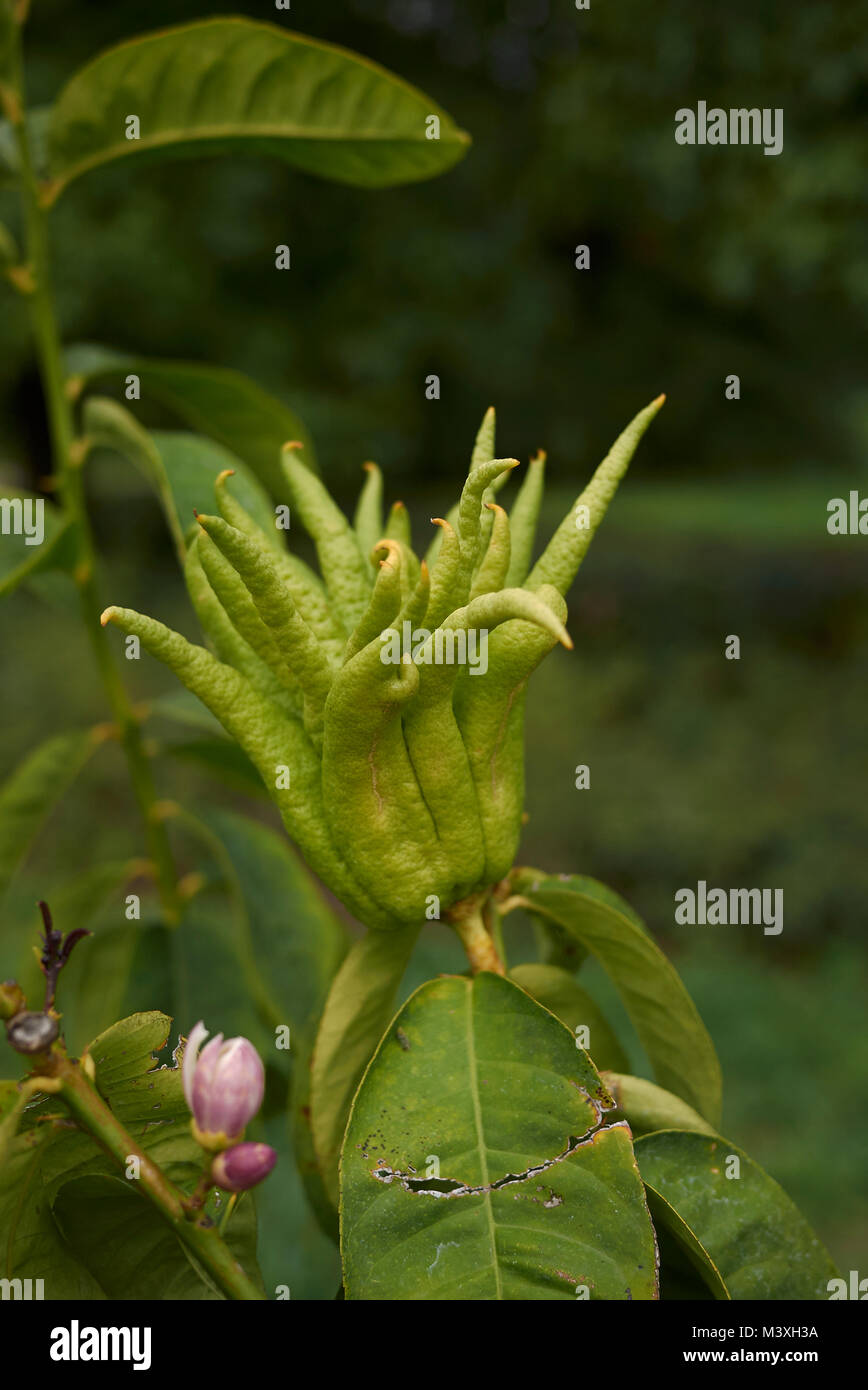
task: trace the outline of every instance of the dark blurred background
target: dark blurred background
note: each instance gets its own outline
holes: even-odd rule
[[[571,0],[295,0],[288,17],[263,4],[152,0],[149,6],[37,0],[28,36],[32,101],[48,101],[71,72],[103,47],[144,30],[220,12],[269,19],[366,54],[423,88],[474,136],[468,159],[436,181],[377,194],[329,185],[260,159],[106,168],[69,189],[51,218],[64,335],[166,357],[202,359],[242,369],[294,405],[315,435],[322,474],[349,506],[365,459],[377,458],[410,508],[418,533],[454,499],[483,408],[497,405],[499,453],[523,458],[541,445],[550,453],[546,526],[555,525],[625,421],[661,389],[669,396],[581,572],[570,603],[575,653],[557,653],[530,686],[526,862],[594,874],[624,891],[676,959],[715,1037],[726,1069],[726,1130],[787,1186],[846,1268],[868,1262],[868,1046],[864,906],[868,893],[865,705],[868,622],[864,539],[827,535],[826,501],[867,486],[868,398],[864,369],[868,268],[865,240],[867,27],[847,0],[736,0],[719,7],[623,0],[577,13]],[[1,772],[55,727],[105,717],[86,647],[61,594],[47,583],[0,608],[6,677]],[[105,601],[122,601],[194,630],[159,511],[135,475],[105,462],[90,475],[95,519],[106,561]],[[40,396],[21,306],[7,297],[0,322],[0,461],[4,477],[29,487],[50,469]],[[58,861],[80,862],[85,822],[88,858],[139,852],[121,764],[109,759],[85,777],[77,805],[53,820],[48,843]],[[703,878],[711,885],[784,889],[784,934],[765,938],[757,927],[675,928],[672,895]],[[784,107],[784,150],[677,147],[673,112],[702,100],[710,105]],[[137,696],[173,688],[164,671],[145,661],[131,676]],[[274,245],[292,245],[292,273],[275,276]],[[574,790],[576,764],[591,765],[591,790]],[[576,244],[591,246],[591,270],[574,269]],[[728,634],[741,636],[741,661],[723,659]],[[427,374],[441,377],[441,400],[424,399]],[[727,375],[741,377],[741,400],[724,399]],[[160,791],[186,795],[188,771]]]

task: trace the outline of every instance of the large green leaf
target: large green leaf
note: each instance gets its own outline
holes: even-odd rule
[[[0,1277],[45,1280],[45,1298],[103,1299],[105,1295],[89,1271],[78,1262],[64,1241],[55,1223],[49,1202],[45,1198],[44,1163],[57,1137],[53,1122],[17,1134],[23,1099],[14,1081],[0,1082],[0,1103],[4,1117],[0,1130]]]
[[[280,158],[302,170],[354,185],[380,187],[429,177],[451,167],[466,151],[468,139],[429,98],[375,64],[345,50],[248,19],[211,19],[150,34],[105,51],[69,80],[54,105],[49,131],[50,181],[45,191],[46,202],[53,201],[72,180],[93,169],[119,158],[166,157],[247,150]],[[140,139],[128,139],[126,121],[131,113],[139,118]],[[430,116],[439,119],[439,139],[428,138]]]
[[[598,1069],[624,1070],[627,1065],[627,1058],[610,1025],[592,996],[577,982],[569,971],[552,965],[529,963],[518,965],[510,970],[510,976],[535,999],[559,1018],[574,1034],[577,1027],[586,1026],[589,1034],[587,1050]]]
[[[665,1130],[637,1139],[635,1149],[642,1176],[649,1190],[656,1219],[667,1225],[716,1296],[740,1300],[828,1300],[828,1282],[838,1274],[827,1252],[785,1192],[756,1163],[726,1139],[678,1130]],[[707,1268],[710,1261],[720,1280]]]
[[[117,1300],[211,1300],[221,1295],[211,1281],[203,1276],[190,1259],[179,1259],[179,1241],[157,1213],[122,1177],[90,1176],[70,1179],[59,1191],[53,1203],[53,1218],[76,1259],[94,1276],[106,1298]],[[253,1200],[248,1195],[237,1204],[231,1219],[231,1247],[245,1270],[256,1269],[256,1220]],[[188,1177],[194,1181],[199,1170],[191,1164]]]
[[[290,440],[304,444],[303,457],[308,467],[316,467],[312,441],[304,424],[294,412],[239,371],[213,365],[144,358],[85,343],[71,347],[65,353],[65,369],[78,391],[96,382],[122,383],[130,373],[139,377],[143,401],[153,398],[176,413],[192,430],[216,440],[247,465],[274,497],[285,502],[291,500],[281,463],[281,447]]]
[[[617,898],[592,880],[564,875],[548,876],[529,868],[514,872],[513,884],[518,897],[513,901],[544,918],[550,919],[575,936],[599,961],[619,991],[660,1084],[683,1099],[713,1125],[719,1125],[722,1087],[720,1067],[711,1039],[678,974],[633,913],[623,910]]]
[[[233,812],[199,806],[191,819],[207,832],[210,845],[234,899],[241,919],[237,932],[242,951],[259,980],[259,989],[271,1024],[288,1024],[294,1036],[310,1036],[322,1010],[331,984],[346,951],[346,930],[326,903],[284,835]]]
[[[221,1032],[226,1036],[247,1036],[270,1064],[274,1049],[274,1035],[262,1004],[261,983],[254,970],[242,921],[222,892],[218,894],[199,893],[186,907],[179,927],[171,932],[168,940],[172,1007],[180,1025],[186,1033],[201,1018],[212,1033]]]
[[[626,1124],[607,1124],[605,1111],[612,1104],[592,1064],[562,1024],[510,981],[484,972],[472,980],[448,976],[423,985],[406,1004],[384,1038],[354,1100],[341,1163],[341,1221],[346,1297],[352,1299],[435,1300],[532,1300],[586,1297],[611,1300],[654,1299],[656,1295],[656,1244]]]
[[[35,575],[54,569],[70,569],[74,560],[73,529],[56,506],[32,493],[0,483],[0,505],[3,509],[3,532],[0,536],[0,597],[12,592],[22,583]],[[23,531],[17,533],[12,528],[17,522],[10,509],[19,503],[23,506],[40,507],[43,535],[39,544],[30,543]],[[31,524],[36,520],[36,512],[29,512]]]
[[[118,403],[105,398],[93,397],[86,402],[83,414],[85,432],[94,445],[114,450],[134,464],[149,481],[160,499],[179,557],[183,561],[187,538],[196,525],[194,512],[213,510],[215,480],[224,469],[233,469],[236,475],[232,492],[263,528],[273,528],[274,513],[266,493],[256,478],[243,463],[213,441],[188,432],[147,432],[131,413]]]
[[[4,893],[19,863],[23,858],[46,817],[69,788],[97,746],[98,738],[93,731],[85,730],[56,735],[43,743],[15,768],[0,789],[0,896]]]
[[[310,1111],[314,1149],[329,1199],[337,1206],[340,1151],[353,1096],[393,1012],[397,991],[418,936],[418,928],[389,932],[370,931],[352,947],[336,976],[329,993],[315,1043],[312,1061]]]
[[[55,1096],[5,1120],[4,1126],[21,1122],[17,1134],[6,1133],[0,1149],[0,1251],[5,1277],[45,1279],[45,1299],[123,1297],[132,1299],[162,1296],[160,1288],[171,1287],[174,1299],[220,1298],[157,1212],[82,1128],[69,1125],[67,1112]],[[155,1067],[155,1055],[167,1042],[172,1020],[153,1011],[126,1019],[102,1033],[90,1046],[98,1088],[118,1120],[172,1181],[190,1192],[201,1167],[201,1152],[192,1137],[178,1068],[170,1066]],[[229,1224],[227,1240],[254,1279],[252,1210]]]

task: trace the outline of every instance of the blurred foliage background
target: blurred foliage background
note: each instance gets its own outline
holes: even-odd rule
[[[557,653],[530,685],[526,862],[590,873],[618,887],[647,919],[685,977],[721,1051],[727,1083],[725,1130],[787,1186],[845,1269],[868,1263],[868,1043],[863,905],[868,897],[865,695],[868,667],[864,540],[827,535],[826,501],[867,485],[868,397],[863,370],[868,278],[864,241],[868,32],[847,0],[796,6],[783,0],[739,0],[711,9],[673,0],[652,10],[635,0],[578,11],[570,0],[298,0],[286,16],[267,4],[153,0],[148,6],[36,0],[29,35],[31,100],[48,101],[70,73],[103,47],[144,30],[220,12],[269,19],[362,52],[424,88],[475,138],[469,158],[441,180],[374,195],[327,184],[263,161],[230,160],[105,169],[73,187],[53,214],[56,277],[65,336],[168,357],[199,358],[246,371],[294,406],[312,429],[325,479],[350,506],[364,458],[377,458],[410,508],[419,535],[455,496],[483,408],[497,405],[500,453],[524,458],[540,445],[550,452],[546,530],[556,523],[626,419],[662,389],[669,399],[584,566],[570,602],[574,654]],[[0,608],[5,694],[0,774],[55,728],[106,717],[86,644],[62,585],[45,580]],[[104,595],[196,633],[158,507],[136,476],[105,458],[89,476],[94,516],[105,560]],[[109,748],[51,822],[17,891],[21,905],[43,894],[44,873],[142,852],[119,755]],[[50,470],[41,399],[21,304],[0,300],[0,464],[5,478],[32,487]],[[673,112],[700,99],[719,105],[784,107],[784,153],[675,146]],[[703,877],[710,885],[784,888],[784,934],[772,939],[755,927],[675,928],[672,895]],[[335,1274],[309,1223],[304,1240],[293,1230],[293,1293],[330,1296]],[[164,795],[248,805],[181,763],[159,788]],[[124,671],[139,699],[172,689],[164,670],[147,661]],[[451,942],[433,930],[419,972],[459,964]],[[291,244],[293,271],[274,271],[274,245]],[[576,244],[591,246],[591,271],[574,269]],[[741,636],[741,661],[724,660],[726,635]],[[574,790],[575,766],[590,765],[590,791]],[[724,378],[740,375],[741,400],[724,399]],[[425,400],[427,374],[441,377],[441,400]],[[198,868],[195,849],[179,847],[183,868]],[[269,1256],[278,1282],[287,1246]],[[274,1240],[291,1228],[269,1213]],[[141,419],[166,423],[143,401]]]

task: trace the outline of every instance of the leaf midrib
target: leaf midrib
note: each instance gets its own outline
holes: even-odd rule
[[[478,1080],[473,1009],[474,992],[472,986],[467,991],[468,1013],[468,1049],[470,1061],[470,1086],[480,1158],[482,1185],[488,1187],[490,1180],[487,1159]],[[497,1301],[503,1301],[503,1294],[496,1241],[496,1229],[491,1198],[491,1191],[484,1193],[484,1201],[488,1224],[492,1258],[492,1266],[495,1276]]]

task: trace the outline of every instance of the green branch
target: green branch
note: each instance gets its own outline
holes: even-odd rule
[[[181,918],[176,875],[168,834],[159,813],[151,765],[143,746],[139,721],[120,676],[99,621],[102,606],[95,583],[96,557],[83,486],[82,469],[87,450],[85,441],[76,440],[71,405],[66,390],[60,341],[52,294],[48,237],[26,119],[21,29],[26,7],[20,6],[12,27],[9,84],[2,87],[2,104],[15,130],[19,161],[19,190],[22,198],[29,273],[17,277],[15,283],[27,297],[48,416],[52,446],[54,482],[63,511],[73,524],[78,548],[73,576],[78,591],[81,613],[129,769],[134,794],[144,820],[148,847],[165,918],[171,924]]]
[[[106,1105],[77,1062],[56,1051],[47,1065],[47,1074],[58,1086],[51,1086],[78,1122],[123,1169],[127,1168],[130,1158],[138,1159],[138,1182],[143,1192],[182,1242],[188,1247],[226,1297],[233,1300],[260,1301],[265,1298],[237,1261],[213,1222],[188,1203],[183,1194],[135,1142]],[[35,1077],[37,1086],[42,1077]]]

